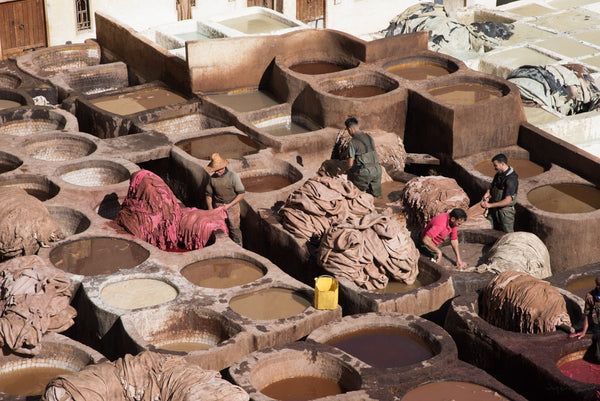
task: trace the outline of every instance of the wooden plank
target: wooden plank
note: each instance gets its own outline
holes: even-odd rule
[[[274,9],[274,0],[248,0],[247,2],[247,6],[249,7],[254,6],[258,6],[267,8]]]
[[[308,22],[323,18],[324,16],[325,0],[296,0],[296,18],[303,22]]]
[[[0,47],[2,50],[1,57],[5,58],[9,55],[17,55],[26,50],[41,47],[46,45],[46,32],[44,2],[43,0],[18,0],[14,1],[0,3],[0,21],[5,22],[0,25]]]

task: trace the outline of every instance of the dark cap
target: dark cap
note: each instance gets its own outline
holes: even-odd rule
[[[358,120],[354,117],[350,117],[345,120],[345,124],[346,128],[348,128],[353,125],[358,125]]]

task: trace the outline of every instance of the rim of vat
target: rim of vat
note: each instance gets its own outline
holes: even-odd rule
[[[65,184],[69,185],[75,188],[84,189],[92,188],[111,187],[117,185],[122,185],[130,180],[131,175],[138,169],[133,163],[123,160],[117,161],[105,159],[94,159],[69,163],[58,167],[54,171],[53,176],[60,180]],[[94,185],[83,185],[72,182],[64,178],[64,175],[90,169],[103,169],[114,174],[119,181],[106,184]]]
[[[78,210],[62,205],[48,205],[47,208],[51,216],[58,221],[62,228],[70,222],[77,223],[75,224],[71,224],[71,229],[67,232],[63,232],[67,238],[70,236],[80,234],[86,231],[91,225],[91,220],[86,214]],[[63,224],[64,221],[67,224]]]
[[[38,134],[23,141],[22,146],[23,152],[29,156],[37,160],[52,161],[50,160],[34,156],[35,150],[39,147],[43,147],[48,143],[65,141],[78,142],[82,143],[86,147],[85,154],[69,159],[61,160],[56,160],[59,162],[70,161],[89,156],[93,153],[97,151],[98,147],[97,138],[86,133],[56,130]]]
[[[256,149],[256,152],[250,154],[256,154],[262,150],[267,148],[256,139],[251,137],[246,134],[241,132],[237,132],[233,130],[223,130],[223,131],[207,133],[181,139],[174,143],[175,146],[182,151],[190,156],[199,160],[210,160],[210,156],[204,159],[193,156],[189,153],[184,150],[182,146],[187,143],[206,138],[216,137],[226,135],[234,135],[251,141],[254,145],[249,145]]]
[[[366,70],[359,73],[348,69],[345,74],[334,78],[326,78],[318,81],[315,86],[316,91],[326,95],[331,96],[337,99],[343,99],[357,101],[368,99],[377,98],[390,94],[398,89],[403,89],[398,81],[384,74],[374,71]],[[333,91],[357,87],[364,87],[366,86],[373,86],[385,91],[384,93],[372,96],[364,97],[351,97],[339,95],[331,93]]]
[[[527,203],[532,206],[536,213],[542,213],[555,218],[562,217],[568,219],[574,219],[581,218],[583,215],[587,218],[591,217],[591,215],[600,214],[600,207],[594,210],[588,212],[584,212],[576,213],[578,212],[564,213],[554,212],[550,211],[540,208],[531,202],[529,198],[530,193],[541,188],[549,186],[560,185],[565,185],[580,186],[592,188],[597,189],[599,197],[600,195],[600,188],[596,185],[578,182],[565,182],[561,181],[559,182],[555,182],[545,183],[541,185],[538,185],[528,190],[525,198]],[[600,204],[600,198],[599,201]]]
[[[93,65],[100,64],[101,51],[99,45],[93,42],[59,45],[38,49],[32,52],[23,54],[16,59],[17,65],[20,69],[36,77],[46,77],[55,75],[61,73],[67,72],[71,69],[75,69]],[[82,64],[75,67],[69,65],[65,66],[61,61],[73,55],[77,56],[81,55],[78,61]]]
[[[475,378],[464,379],[452,378],[442,378],[431,380],[426,381],[413,386],[406,390],[405,392],[399,400],[401,401],[412,391],[431,384],[447,382],[467,383],[475,385],[483,388],[488,389],[493,391],[504,398],[508,401],[510,401],[515,398],[504,394],[504,390],[499,390],[497,385],[493,386],[481,383],[485,380],[478,379],[475,375]],[[484,371],[484,373],[488,373]],[[526,401],[525,399],[522,400]]]
[[[14,101],[21,104],[13,107],[29,106],[33,106],[34,102],[32,98],[26,91],[14,88],[0,88],[0,99]],[[4,74],[0,73],[0,79]]]
[[[18,168],[23,165],[23,160],[20,158],[10,153],[6,152],[0,150],[0,162],[6,162],[2,164],[8,165],[13,168],[9,170],[8,170],[1,174],[12,172]]]
[[[498,101],[510,95],[513,91],[510,86],[494,76],[485,76],[477,74],[463,74],[465,75],[456,76],[450,81],[444,82],[441,86],[439,82],[433,81],[422,81],[424,86],[423,90],[417,91],[425,97],[432,100],[432,101],[452,108],[457,107],[477,107],[482,104],[486,104]],[[482,86],[488,86],[497,89],[501,92],[502,96],[484,101],[479,103],[469,104],[457,104],[444,101],[431,94],[430,91],[438,89],[461,85],[463,84],[474,84]]]
[[[461,61],[442,54],[437,53],[435,54],[420,54],[412,56],[389,59],[382,63],[382,67],[386,72],[391,73],[388,69],[395,67],[399,67],[403,65],[422,62],[427,63],[434,64],[445,69],[449,73],[446,75],[450,75],[460,70],[464,65]],[[431,79],[438,78],[436,77]]]
[[[0,186],[16,187],[24,189],[35,189],[44,192],[50,196],[43,201],[49,200],[55,197],[59,194],[61,187],[54,182],[51,178],[43,175],[27,174],[22,174],[20,175],[13,175],[6,177],[0,177]]]
[[[250,193],[268,193],[278,191],[288,187],[297,183],[304,178],[302,172],[290,163],[286,161],[274,158],[270,159],[271,165],[261,167],[257,166],[242,170],[237,171],[237,173],[241,179],[276,175],[280,175],[287,178],[292,182],[284,187],[272,191],[256,192],[246,191]]]
[[[246,253],[235,250],[233,252],[229,251],[226,253],[222,251],[222,255],[217,251],[212,254],[185,264],[185,265],[179,268],[179,273],[189,282],[196,287],[205,288],[216,290],[224,291],[243,286],[263,279],[270,271],[267,266],[256,258]],[[262,276],[255,280],[234,286],[224,288],[208,287],[200,286],[190,281],[183,275],[183,271],[187,268],[197,263],[209,262],[209,261],[217,259],[224,259],[241,260],[252,264],[262,271]]]
[[[4,82],[5,80],[10,82],[10,84],[4,88],[11,89],[16,89],[20,87],[23,81],[20,76],[12,72],[8,71],[4,71],[0,72],[0,82]]]
[[[313,305],[314,292],[306,288],[292,286],[282,282],[275,282],[266,286],[248,288],[244,288],[240,291],[232,294],[228,297],[227,303],[226,312],[232,313],[236,316],[247,321],[273,322],[274,321],[286,321],[292,319],[296,319],[300,316],[304,316],[310,309],[316,310]],[[286,290],[295,295],[300,297],[309,302],[305,309],[294,315],[281,318],[263,319],[259,319],[247,316],[240,313],[231,308],[230,304],[233,299],[244,297],[248,297],[265,291],[274,290],[278,290],[276,289]]]
[[[17,108],[11,109],[0,110],[0,132],[4,135],[10,135],[18,137],[23,137],[57,130],[78,131],[78,122],[76,117],[72,114],[64,110],[58,109],[48,106],[34,106],[22,106]],[[51,122],[55,124],[54,128],[38,130],[26,133],[9,133],[3,132],[2,128],[14,125],[35,123],[37,121],[44,121]]]
[[[322,326],[313,331],[307,338],[307,340],[325,344],[329,341],[344,335],[360,331],[366,329],[378,327],[378,328],[391,327],[405,330],[424,341],[433,353],[432,357],[423,361],[403,367],[389,368],[384,369],[406,369],[425,364],[429,365],[434,363],[439,360],[449,357],[457,357],[457,348],[451,336],[441,327],[436,324],[418,316],[393,312],[372,312],[362,314],[350,315]]]
[[[322,51],[312,51],[314,52],[293,53],[286,55],[278,55],[275,59],[275,63],[285,70],[304,78],[314,76],[327,76],[354,69],[360,66],[361,61],[352,54],[339,52],[333,53]],[[306,74],[293,70],[294,67],[305,64],[312,64],[315,63],[321,63],[332,64],[342,68],[343,70],[320,74]]]

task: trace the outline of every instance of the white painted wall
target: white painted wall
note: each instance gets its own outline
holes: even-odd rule
[[[340,30],[357,36],[375,32],[387,28],[391,19],[412,5],[416,4],[420,1],[414,0],[326,0],[326,9],[325,24],[326,28]]]
[[[193,19],[206,19],[212,16],[247,7],[247,0],[196,0],[196,5],[192,9],[192,15]]]
[[[137,30],[143,30],[156,25],[177,21],[176,0],[90,0],[91,22],[91,30],[76,31],[75,0],[46,0],[46,13],[48,40],[50,46],[63,44],[68,41],[75,43],[81,43],[86,39],[95,37],[95,26],[94,13],[98,11],[108,14]]]

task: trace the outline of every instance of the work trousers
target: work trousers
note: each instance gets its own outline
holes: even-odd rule
[[[228,216],[226,220],[226,223],[229,231],[229,235],[232,240],[242,247],[243,243],[242,234],[240,227],[241,221],[240,208],[240,204],[238,203],[228,209]],[[216,207],[222,206],[224,204],[217,203]]]

